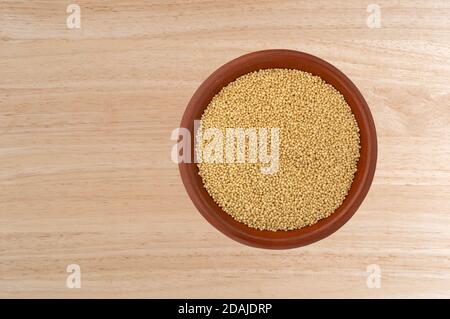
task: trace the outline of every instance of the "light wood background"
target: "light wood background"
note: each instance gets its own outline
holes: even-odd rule
[[[381,6],[381,29],[371,29],[366,25],[368,1],[143,1],[112,1],[72,0],[81,6],[81,30],[71,30],[66,27],[66,7],[72,1],[0,1],[0,297],[285,297],[450,297],[450,1],[372,1]],[[222,64],[245,53],[268,48],[289,48],[311,53],[329,61],[347,74],[361,90],[371,108],[378,130],[379,158],[375,180],[368,196],[356,215],[338,232],[322,241],[304,248],[285,251],[270,251],[245,247],[225,237],[209,225],[194,208],[183,188],[176,165],[170,161],[171,131],[178,126],[185,107],[194,91],[205,78]],[[66,266],[75,263],[81,266],[82,289],[66,289]],[[382,270],[381,289],[368,289],[366,267],[371,264],[378,264]]]

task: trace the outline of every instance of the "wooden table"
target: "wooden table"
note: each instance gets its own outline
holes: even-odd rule
[[[450,297],[450,3],[446,1],[376,1],[381,11],[381,29],[368,23],[367,1],[102,1],[76,0],[81,9],[81,29],[69,29],[66,24],[68,1],[4,1],[0,2],[0,297],[285,297]],[[175,164],[170,159],[171,131],[177,127],[187,102],[200,83],[219,66],[244,53],[269,48],[287,48],[308,52],[329,61],[348,75],[360,89],[371,108],[378,129],[379,159],[375,180],[367,198],[355,216],[333,236],[307,247],[285,251],[271,251],[245,247],[221,235],[200,216],[185,193]],[[81,289],[66,287],[67,267],[71,263],[81,267]],[[381,288],[369,288],[367,266],[376,264],[381,271]]]

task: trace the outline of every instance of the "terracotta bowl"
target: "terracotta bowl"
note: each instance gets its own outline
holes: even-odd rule
[[[244,55],[227,63],[210,75],[201,85],[190,100],[182,119],[180,127],[189,129],[191,133],[191,145],[194,145],[194,120],[201,118],[203,112],[213,97],[226,85],[244,74],[261,69],[274,68],[286,68],[303,70],[319,76],[342,93],[356,118],[360,129],[361,152],[357,171],[349,193],[340,207],[330,216],[313,225],[296,230],[275,232],[257,230],[235,220],[218,206],[204,188],[195,163],[183,163],[179,164],[180,175],[188,194],[196,207],[206,220],[222,233],[239,242],[251,246],[272,249],[287,249],[307,245],[324,238],[336,231],[350,219],[359,207],[366,195],[372,182],[376,166],[377,152],[377,143],[375,126],[370,111],[366,102],[356,86],[339,70],[330,64],[314,56],[301,52],[289,50],[265,50]],[[191,147],[192,157],[195,148]]]

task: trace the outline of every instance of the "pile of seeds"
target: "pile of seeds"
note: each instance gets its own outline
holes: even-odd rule
[[[257,229],[274,231],[298,229],[312,224],[331,215],[342,203],[348,193],[353,180],[360,154],[359,129],[356,120],[344,98],[335,88],[318,77],[304,71],[285,69],[265,69],[243,75],[222,89],[211,101],[203,115],[200,129],[217,128],[225,133],[226,128],[279,128],[279,168],[275,174],[263,174],[259,168],[268,164],[260,163],[198,163],[199,173],[208,192],[218,205],[235,219]],[[205,148],[208,142],[201,142],[200,148]]]

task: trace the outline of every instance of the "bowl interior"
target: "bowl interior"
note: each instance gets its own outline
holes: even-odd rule
[[[189,129],[191,133],[191,145],[194,145],[194,120],[199,120],[212,98],[226,85],[244,74],[261,69],[274,68],[286,68],[303,70],[319,76],[342,93],[353,112],[360,128],[360,135],[361,151],[356,174],[350,190],[342,205],[329,217],[321,220],[314,225],[291,231],[263,231],[251,228],[235,220],[218,206],[204,188],[196,163],[179,163],[180,173],[186,189],[192,201],[202,215],[215,227],[220,231],[231,238],[245,244],[256,247],[276,249],[294,248],[312,243],[329,235],[342,226],[356,211],[367,193],[373,178],[376,163],[377,147],[375,127],[368,106],[356,86],[340,71],[328,63],[314,56],[301,52],[289,50],[267,50],[252,53],[242,56],[226,64],[217,70],[200,86],[191,99],[183,116],[180,126]],[[192,146],[191,150],[193,159],[194,148]]]

